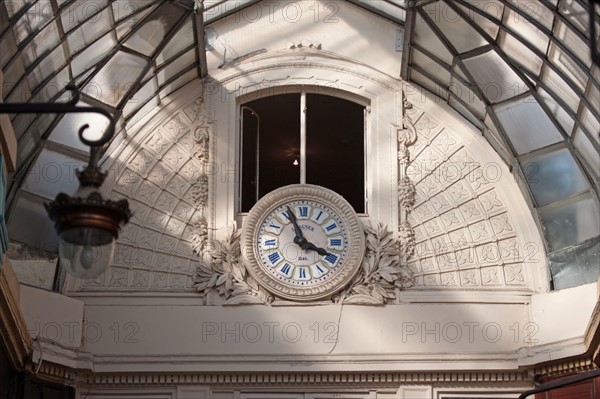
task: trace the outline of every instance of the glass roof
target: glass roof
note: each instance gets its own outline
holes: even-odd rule
[[[584,0],[451,0],[346,0],[357,6],[389,19],[404,28],[404,63],[400,77],[413,82],[440,97],[478,128],[517,176],[546,234],[548,251],[557,251],[598,235],[598,193],[600,186],[600,68],[591,60],[588,3]],[[4,1],[0,5],[0,65],[4,74],[3,101],[11,102],[65,101],[65,86],[73,83],[80,87],[82,104],[105,106],[115,117],[122,135],[173,91],[207,74],[204,50],[201,45],[205,26],[258,2],[254,0],[99,0],[92,2],[73,0]],[[38,187],[31,182],[31,172],[46,156],[60,157],[63,163],[79,163],[86,160],[85,149],[65,135],[63,127],[77,125],[83,116],[23,115],[11,116],[18,141],[18,166],[8,198],[8,209],[42,211],[42,203],[54,198],[64,183]],[[592,223],[568,241],[561,232],[577,201],[591,209]],[[598,6],[594,12],[596,32],[600,32],[600,11]],[[18,238],[23,241],[40,242],[33,236]]]

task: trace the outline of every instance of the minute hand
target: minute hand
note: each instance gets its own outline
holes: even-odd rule
[[[291,220],[295,228],[295,232],[296,236],[294,240],[295,243],[300,243],[297,241],[305,241],[302,231],[299,226],[295,215],[291,210],[289,206],[287,206],[287,211],[289,219]]]

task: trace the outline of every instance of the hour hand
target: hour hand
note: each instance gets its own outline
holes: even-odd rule
[[[304,241],[306,242],[302,244],[302,249],[307,250],[311,250],[315,251],[320,255],[325,256],[329,254],[324,248],[318,247],[312,243],[307,241]]]
[[[304,238],[302,231],[299,226],[295,215],[291,210],[289,206],[287,206],[287,213],[289,218],[293,224],[295,229],[296,238],[294,240],[295,243],[300,243],[297,241],[301,241],[305,239]]]

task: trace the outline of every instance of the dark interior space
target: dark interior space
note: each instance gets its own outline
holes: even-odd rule
[[[326,95],[307,94],[307,182],[329,188],[343,196],[354,208],[357,213],[365,213],[364,205],[365,201],[364,190],[364,107],[353,102]]]
[[[243,113],[242,151],[242,212],[248,212],[256,202],[256,159],[257,137],[260,158],[258,167],[259,171],[258,179],[259,183],[259,198],[279,187],[300,182],[300,166],[293,164],[295,157],[299,158],[300,144],[300,94],[284,94],[263,98],[244,104],[244,106],[252,109],[256,115],[246,109]],[[259,119],[259,131],[257,135],[257,123]]]
[[[258,199],[279,187],[300,182],[300,93],[271,96],[245,103],[240,110],[242,116],[241,211],[248,212],[256,202],[257,160],[258,153]],[[306,163],[307,183],[319,185],[329,188],[341,195],[360,213],[365,212],[364,181],[364,107],[350,101],[327,95],[307,94],[306,112],[307,128]]]

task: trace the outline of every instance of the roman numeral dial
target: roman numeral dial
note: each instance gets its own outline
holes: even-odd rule
[[[337,194],[321,187],[308,185],[291,185],[274,191],[261,199],[249,213],[248,220],[243,227],[243,255],[248,256],[249,272],[256,276],[258,281],[264,280],[266,288],[287,299],[307,300],[326,296],[355,273],[360,265],[356,254],[362,255],[364,251],[364,236],[359,222],[351,207]],[[355,250],[362,247],[363,251]]]
[[[266,271],[284,283],[294,286],[309,286],[325,282],[336,274],[339,264],[347,254],[348,238],[343,229],[344,223],[340,216],[326,204],[313,200],[291,200],[283,203],[267,214],[260,225],[257,243],[260,260]]]

